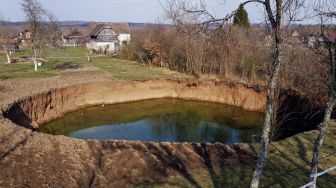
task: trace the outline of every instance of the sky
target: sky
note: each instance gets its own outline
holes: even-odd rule
[[[59,21],[90,21],[113,22],[126,22],[149,23],[166,23],[169,21],[164,18],[164,12],[161,5],[164,0],[39,0],[45,8],[56,16]],[[24,21],[24,15],[22,12],[20,4],[21,0],[0,0],[0,13],[6,20],[13,21]],[[218,17],[225,15],[238,7],[238,6],[242,0],[225,0],[227,1],[225,5],[222,4],[223,0],[206,0],[208,10],[209,10]],[[263,13],[261,8],[254,5],[248,5],[247,9],[250,15],[250,19],[252,23],[260,23],[263,19]]]
[[[86,21],[109,22],[124,22],[147,23],[170,23],[164,16],[164,12],[162,6],[166,0],[39,0],[46,9],[55,15],[59,21]],[[0,0],[0,16],[9,21],[25,21],[24,15],[21,9],[21,0]],[[243,0],[205,0],[208,10],[214,15],[219,18],[222,17],[236,9]],[[265,18],[262,6],[255,3],[249,3],[245,8],[247,9],[251,23],[263,23]],[[313,23],[313,20],[307,20],[302,23]],[[319,0],[309,0],[309,2],[317,1]],[[224,5],[223,1],[226,2]]]

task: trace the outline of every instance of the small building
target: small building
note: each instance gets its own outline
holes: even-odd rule
[[[85,45],[87,41],[87,37],[84,31],[81,31],[77,29],[73,29],[66,31],[62,32],[62,38],[63,46],[75,46],[73,47],[80,46],[85,46]]]
[[[26,29],[25,30],[19,33],[17,37],[18,44],[19,42],[21,45],[26,46],[30,44],[32,36],[32,32],[30,30]]]
[[[90,26],[91,30],[89,40],[87,44],[87,48],[93,50],[98,51],[102,53],[116,54],[119,53],[120,49],[124,46],[129,44],[131,39],[131,35],[130,31],[129,24],[95,24]]]
[[[264,46],[266,47],[270,47],[271,46],[273,42],[273,38],[272,35],[266,35],[264,39]]]
[[[300,37],[301,36],[298,31],[295,30],[292,34],[291,36],[294,37]]]
[[[20,46],[14,41],[8,41],[0,43],[0,51],[2,52],[6,52],[6,51],[11,53],[12,52],[16,52],[20,51]]]
[[[307,37],[306,42],[307,43],[309,47],[314,48],[319,48],[321,46],[326,45],[330,45],[330,43],[335,43],[336,41],[336,32],[329,32],[331,31],[320,34],[318,33],[317,33],[310,35]]]
[[[304,42],[303,36],[302,38],[299,32],[295,30],[292,34],[289,35],[291,36],[285,37],[285,43],[288,47],[292,48],[294,46],[302,45]]]

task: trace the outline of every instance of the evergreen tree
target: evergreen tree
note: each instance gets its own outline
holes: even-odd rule
[[[233,24],[240,27],[244,27],[246,28],[250,27],[249,19],[248,18],[248,14],[243,5],[241,4],[237,10],[237,11],[234,17]]]

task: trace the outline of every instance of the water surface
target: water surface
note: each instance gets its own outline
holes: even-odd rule
[[[86,139],[111,140],[132,140],[162,142],[220,142],[232,145],[239,142],[252,142],[252,136],[258,133],[258,128],[262,124],[263,116],[261,113],[246,111],[239,108],[221,104],[213,103],[188,101],[173,99],[156,99],[137,102],[91,107],[71,113],[60,119],[51,122],[43,126],[40,130],[42,132],[57,135],[64,135],[75,138]]]

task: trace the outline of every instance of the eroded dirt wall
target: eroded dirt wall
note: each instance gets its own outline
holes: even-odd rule
[[[206,82],[191,84],[184,82],[160,80],[155,81],[137,82],[128,82],[124,81],[112,82],[104,82],[76,85],[63,88],[52,89],[37,95],[22,99],[15,103],[6,111],[4,115],[19,125],[29,128],[36,128],[40,125],[56,118],[62,117],[66,113],[89,106],[103,104],[110,104],[160,98],[177,98],[189,100],[194,100],[212,102],[216,102],[236,106],[247,110],[263,112],[264,110],[266,95],[264,92],[251,88],[246,87],[242,85],[235,85],[223,83]]]

